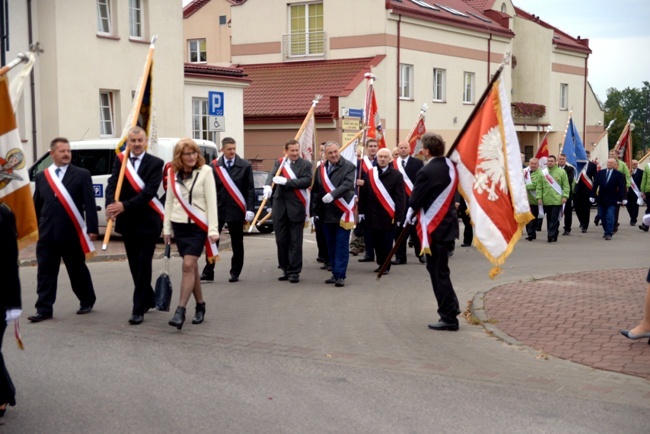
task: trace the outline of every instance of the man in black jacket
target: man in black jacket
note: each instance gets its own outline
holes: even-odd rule
[[[161,234],[164,208],[156,196],[162,180],[163,160],[146,152],[148,141],[144,130],[137,126],[130,129],[127,136],[127,145],[129,149],[129,158],[118,202],[114,199],[124,153],[116,159],[112,174],[107,183],[106,192],[106,219],[116,219],[115,231],[122,234],[129,267],[134,285],[132,315],[128,322],[133,325],[141,324],[144,319],[144,313],[154,306],[154,291],[151,284],[152,278],[152,261],[157,241]]]
[[[580,176],[575,186],[574,199],[574,206],[578,220],[579,220],[581,232],[586,233],[588,229],[589,225],[591,206],[589,199],[590,196],[594,178],[597,172],[597,165],[589,160],[585,173],[585,177]],[[588,159],[589,157],[589,151],[586,151]]]
[[[332,276],[324,282],[339,287],[344,286],[349,258],[349,247],[350,231],[354,224],[354,197],[355,175],[355,165],[340,156],[338,143],[332,141],[326,143],[324,149],[325,156],[327,161],[318,166],[311,194],[311,203],[312,215],[322,224],[327,244],[329,260],[332,270]]]
[[[575,179],[575,168],[567,163],[566,154],[561,153],[558,157],[558,167],[566,171],[569,183],[569,196],[566,202],[564,210],[564,231],[562,235],[566,236],[570,235],[572,223]]]

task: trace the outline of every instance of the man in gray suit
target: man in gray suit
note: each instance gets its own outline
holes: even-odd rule
[[[276,161],[264,188],[264,193],[267,198],[273,194],[273,202],[272,211],[279,264],[284,274],[277,279],[281,281],[299,282],[299,275],[302,269],[302,250],[304,225],[307,217],[307,205],[309,196],[307,189],[311,186],[312,174],[312,166],[310,162],[300,157],[300,142],[292,139],[285,144],[285,157]],[[273,193],[272,184],[276,185]],[[275,175],[281,167],[279,175]]]

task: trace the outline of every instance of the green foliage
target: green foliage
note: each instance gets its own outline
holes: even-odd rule
[[[609,131],[609,143],[610,149],[614,147],[632,111],[635,111],[632,121],[635,125],[633,132],[633,158],[637,158],[643,155],[644,151],[644,143],[647,150],[650,150],[650,83],[644,80],[642,88],[626,88],[622,90],[611,88],[607,89],[607,99],[604,105],[605,113],[605,126],[614,118],[614,122]]]

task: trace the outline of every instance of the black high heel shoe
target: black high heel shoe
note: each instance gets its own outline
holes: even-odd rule
[[[168,323],[170,326],[174,326],[175,327],[179,330],[183,328],[182,327],[185,321],[185,317],[186,309],[187,308],[179,306],[176,310],[174,316]]]
[[[204,318],[206,310],[206,306],[205,302],[201,302],[203,303],[197,303],[196,306],[195,315],[192,321],[192,324],[201,324],[204,320]]]

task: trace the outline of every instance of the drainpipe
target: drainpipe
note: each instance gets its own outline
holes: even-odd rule
[[[491,72],[491,48],[492,34],[490,31],[487,47],[487,82],[488,84],[491,80],[490,74]]]
[[[399,142],[400,128],[400,82],[401,48],[401,20],[402,16],[401,13],[398,17],[397,28],[397,80],[396,111],[396,146]]]
[[[589,55],[587,53],[587,57],[585,59],[585,73],[584,78],[583,101],[583,143],[587,144],[586,131],[586,107],[587,95],[588,79],[587,81],[588,73],[588,59]]]
[[[35,73],[33,67],[30,73],[30,94],[32,126],[32,144],[34,162],[38,158],[37,139],[36,119],[35,96]],[[28,42],[31,49],[33,42],[32,10],[31,5],[33,0],[27,0],[28,33]]]
[[[0,7],[0,66],[6,66],[6,47],[8,44],[8,31],[9,33],[8,24],[8,8],[6,0],[2,0]]]

